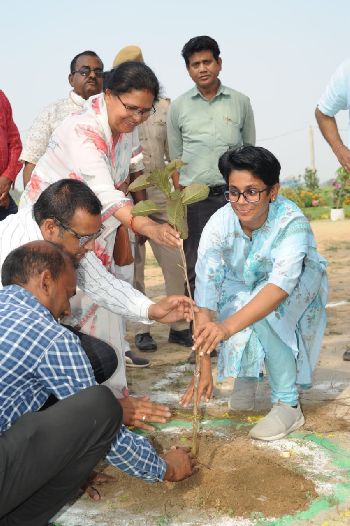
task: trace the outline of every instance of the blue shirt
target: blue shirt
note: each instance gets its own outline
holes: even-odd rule
[[[48,310],[28,291],[16,285],[10,285],[0,291],[0,431],[6,431],[23,414],[40,410],[51,393],[59,399],[63,399],[96,384],[90,363],[80,344],[79,339],[72,333],[59,324]],[[107,458],[111,464],[131,475],[150,481],[163,480],[167,465],[156,453],[148,440],[131,432],[123,425],[113,443]]]

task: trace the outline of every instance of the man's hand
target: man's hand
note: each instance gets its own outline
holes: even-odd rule
[[[172,449],[163,455],[163,457],[167,465],[167,469],[164,478],[164,480],[175,482],[180,481],[192,475],[194,462],[189,452],[188,448],[183,448],[173,447]]]
[[[7,208],[9,207],[10,203],[10,199],[9,194],[3,194],[2,193],[3,197],[0,197],[0,207],[8,209]]]
[[[197,313],[198,309],[189,297],[178,295],[173,295],[165,298],[154,304],[150,305],[148,312],[148,318],[151,320],[157,321],[161,323],[173,323],[177,321],[185,319],[188,323],[193,320],[192,310]]]
[[[334,149],[334,152],[337,157],[339,162],[347,172],[350,172],[350,150],[343,144]]]
[[[8,196],[11,186],[12,182],[6,177],[4,176],[0,176],[0,206],[4,207],[8,207]]]
[[[339,162],[343,167],[346,171],[350,172],[350,150],[344,145],[341,137],[340,136],[335,116],[329,116],[321,112],[318,106],[315,111],[315,116],[321,132],[325,139],[331,147]]]
[[[226,327],[224,323],[214,322],[209,322],[204,325],[199,326],[195,331],[193,337],[195,342],[193,348],[195,350],[200,350],[203,354],[212,352],[221,341],[228,339],[231,335]]]
[[[201,358],[200,378],[198,388],[198,395],[197,406],[204,395],[205,397],[205,401],[208,402],[212,395],[213,391],[213,380],[212,373],[211,369],[210,356],[206,355]],[[194,394],[194,379],[193,377],[184,394],[181,398],[179,404],[186,408],[192,399]]]
[[[128,426],[134,426],[149,431],[153,431],[154,427],[146,423],[149,422],[166,423],[169,419],[171,415],[170,410],[167,406],[151,402],[148,396],[138,398],[138,397],[129,396],[122,399],[118,399],[123,409],[123,423]]]

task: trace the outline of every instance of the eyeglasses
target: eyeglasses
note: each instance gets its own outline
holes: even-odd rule
[[[85,77],[89,77],[93,71],[96,76],[96,77],[101,78],[103,75],[103,69],[101,68],[91,68],[88,66],[83,66],[78,70],[76,70],[71,73],[73,74],[78,73],[82,76]]]
[[[270,187],[266,187],[265,189],[259,190],[252,188],[246,190],[242,192],[231,188],[227,191],[223,192],[227,201],[234,203],[239,201],[241,194],[245,200],[250,203],[255,203],[260,201],[260,197],[261,193],[265,192],[270,190]]]
[[[152,107],[150,108],[138,108],[138,107],[125,104],[118,95],[116,95],[119,100],[124,107],[126,111],[127,111],[131,114],[136,115],[141,115],[141,116],[153,114],[156,112],[156,108],[152,105]]]
[[[101,225],[100,229],[96,232],[94,234],[86,235],[82,235],[78,234],[75,230],[61,222],[59,219],[55,218],[54,219],[58,224],[58,225],[66,231],[70,233],[79,240],[79,246],[81,247],[88,243],[89,242],[96,239],[101,235],[105,228],[105,226]]]

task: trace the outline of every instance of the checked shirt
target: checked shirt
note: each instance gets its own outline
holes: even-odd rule
[[[0,431],[6,431],[23,414],[40,410],[51,393],[59,399],[63,399],[96,384],[91,366],[76,336],[55,321],[50,312],[28,291],[16,285],[11,285],[0,290]],[[113,443],[107,459],[114,466],[129,474],[142,479],[152,481],[163,480],[166,468],[165,462],[158,456],[148,440],[131,432],[123,425]]]

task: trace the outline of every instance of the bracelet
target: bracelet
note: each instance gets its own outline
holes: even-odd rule
[[[138,235],[139,234],[138,230],[137,232],[133,226],[133,221],[135,220],[136,216],[131,215],[131,217],[129,223],[129,228],[131,229],[134,234]]]

